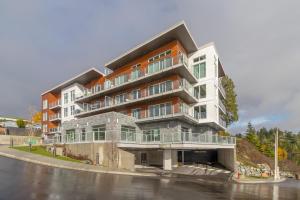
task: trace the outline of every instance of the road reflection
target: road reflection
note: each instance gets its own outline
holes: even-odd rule
[[[0,199],[56,199],[60,200],[71,199],[102,199],[106,200],[111,199],[165,199],[163,200],[176,199],[184,200],[201,199],[209,200],[212,199],[272,199],[276,200],[281,199],[300,199],[300,182],[293,181],[277,184],[233,184],[217,185],[193,183],[177,179],[137,177],[95,173],[82,172],[42,166],[6,158],[0,157]]]

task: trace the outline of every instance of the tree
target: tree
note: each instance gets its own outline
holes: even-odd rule
[[[235,86],[233,81],[234,80],[230,79],[227,75],[222,78],[222,85],[224,88],[226,95],[226,99],[225,97],[224,104],[226,109],[226,113],[224,118],[226,122],[227,126],[231,124],[239,119],[238,112],[237,96],[235,90]]]
[[[246,138],[249,142],[253,144],[258,148],[260,148],[260,145],[259,140],[257,136],[255,128],[252,126],[251,122],[249,122],[247,127],[246,134]]]
[[[32,119],[31,121],[36,124],[41,124],[42,114],[41,112],[35,112],[37,113],[33,114]]]
[[[26,124],[24,120],[22,119],[17,119],[16,123],[19,128],[25,128]]]

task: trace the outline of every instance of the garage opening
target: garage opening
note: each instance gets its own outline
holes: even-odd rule
[[[211,165],[215,165],[218,161],[218,154],[217,150],[185,150],[183,151],[178,151],[178,162],[183,164],[186,165],[200,164]]]

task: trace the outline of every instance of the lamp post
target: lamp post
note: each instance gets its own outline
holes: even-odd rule
[[[275,134],[275,154],[274,158],[275,157],[274,172],[274,180],[276,180],[280,179],[279,171],[278,162],[278,127]]]

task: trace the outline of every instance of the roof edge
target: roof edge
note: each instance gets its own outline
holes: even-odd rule
[[[104,76],[106,75],[99,70],[94,67],[93,67],[89,69],[69,79],[68,80],[61,83],[57,85],[51,89],[46,91],[41,94],[41,96],[42,96],[62,86],[68,83],[69,82],[73,81],[74,79],[78,78],[83,75],[91,71],[95,71],[96,72],[100,75]]]

